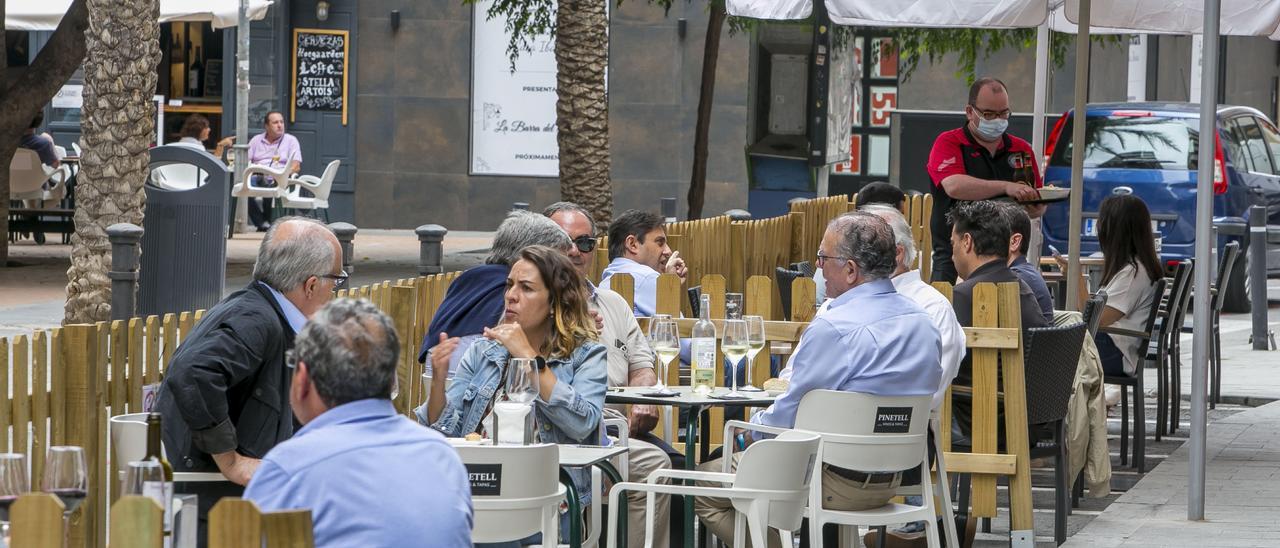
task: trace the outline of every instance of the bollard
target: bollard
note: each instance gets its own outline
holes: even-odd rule
[[[425,276],[443,272],[443,239],[448,232],[446,228],[435,224],[418,226],[415,230],[420,242],[419,274]]]
[[[1255,206],[1250,207],[1248,249],[1244,250],[1248,263],[1247,282],[1250,288],[1252,320],[1252,344],[1254,350],[1269,350],[1268,321],[1268,303],[1266,265],[1267,215],[1265,206]]]
[[[741,209],[736,209],[725,210],[724,215],[730,217],[731,221],[749,221],[752,219],[752,215],[748,211]]]
[[[357,227],[351,224],[343,222],[338,222],[327,225],[335,235],[340,243],[343,256],[342,261],[344,271],[350,276],[353,272],[353,260],[354,248],[353,241],[355,236],[358,231]]]
[[[520,210],[529,211],[529,203],[525,202],[514,202],[512,205],[512,210]]]
[[[673,197],[664,197],[660,199],[660,212],[666,223],[676,222],[677,218],[676,210],[677,206],[677,198]]]
[[[137,303],[140,257],[140,241],[145,231],[140,227],[129,223],[116,223],[107,228],[108,239],[112,247],[112,256],[111,269],[108,273],[108,277],[111,281],[111,319],[126,319],[134,317]]]

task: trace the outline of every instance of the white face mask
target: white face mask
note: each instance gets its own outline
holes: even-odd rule
[[[1000,118],[992,120],[988,120],[980,118],[978,121],[977,130],[978,136],[982,139],[988,141],[994,141],[1000,138],[1006,132],[1008,125],[1008,120]]]

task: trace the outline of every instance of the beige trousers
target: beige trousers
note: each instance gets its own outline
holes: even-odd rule
[[[652,444],[632,438],[628,440],[629,471],[625,480],[630,482],[647,483],[650,475],[661,469],[669,469],[671,465],[670,458],[663,450]],[[646,518],[646,492],[630,491],[627,495],[628,503],[627,546],[631,548],[645,547],[646,534],[645,524]],[[665,548],[669,547],[670,495],[655,495],[655,525],[652,546],[656,548]]]
[[[822,475],[823,507],[827,509],[855,511],[875,508],[885,505],[895,496],[899,482],[895,480],[892,484],[874,484],[864,488],[862,484],[831,472],[824,464]],[[695,497],[695,512],[710,531],[728,545],[733,545],[735,511],[729,499],[716,497]],[[699,465],[699,470],[707,472],[723,472],[723,458]],[[769,548],[781,548],[780,538],[771,528],[768,533]],[[736,470],[741,453],[734,453],[732,470]],[[695,482],[702,486],[723,486],[712,482]],[[749,538],[745,545],[751,546]]]

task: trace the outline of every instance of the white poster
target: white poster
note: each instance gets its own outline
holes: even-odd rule
[[[63,86],[51,100],[51,104],[52,108],[63,109],[78,109],[82,108],[82,94],[83,86],[69,84]]]
[[[475,2],[474,11],[471,106],[471,174],[558,177],[559,154],[556,133],[556,63],[554,55],[554,41],[550,35],[540,36],[531,41],[532,51],[522,52],[516,62],[514,72],[507,51],[510,38],[504,17],[488,18],[488,10],[493,0]]]

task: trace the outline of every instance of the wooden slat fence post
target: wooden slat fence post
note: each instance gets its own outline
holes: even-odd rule
[[[9,372],[12,371],[9,351],[11,342],[6,338],[0,338],[0,452],[10,452],[9,444],[11,419],[12,401],[9,394]]]
[[[237,498],[223,498],[210,510],[208,518],[208,548],[237,548],[261,546],[263,529],[261,512],[253,502]]]
[[[67,444],[84,447],[88,476],[89,495],[77,511],[72,514],[69,546],[95,547],[104,544],[105,520],[105,493],[103,489],[103,462],[100,455],[103,434],[100,428],[104,413],[103,389],[100,372],[105,364],[99,346],[98,327],[94,325],[78,324],[64,327],[63,362],[67,370],[66,384],[67,424]],[[98,528],[100,518],[102,529]]]
[[[609,289],[620,295],[627,303],[629,307],[635,308],[635,285],[634,278],[629,274],[622,273],[612,276],[609,280]]]
[[[28,548],[63,548],[63,511],[65,507],[57,497],[51,494],[32,492],[20,496],[13,504],[10,509],[12,528],[12,538],[10,546]],[[83,546],[83,541],[78,544],[68,544],[68,546]]]
[[[31,450],[31,456],[44,455],[50,445],[49,441],[50,391],[48,367],[49,359],[48,336],[44,330],[35,331],[33,338],[32,359],[33,368],[32,375],[32,404],[31,423],[33,432]],[[42,477],[44,461],[42,456],[40,459],[30,459],[32,466],[31,471],[33,479]]]
[[[15,452],[27,453],[29,449],[28,440],[29,429],[31,416],[30,408],[29,365],[29,352],[28,337],[24,335],[17,335],[12,342],[13,359],[12,364],[13,382],[12,386],[13,420],[13,448]]]
[[[416,357],[417,342],[412,337],[417,298],[416,289],[410,286],[398,286],[388,288],[390,315],[394,326],[398,334],[401,349],[399,362],[397,368],[397,377],[399,384],[399,390],[395,402],[398,412],[412,416],[412,405],[421,389],[419,366]]]
[[[152,498],[138,495],[129,495],[121,498],[111,506],[109,548],[162,548],[164,539],[163,528],[164,523],[163,510]]]

